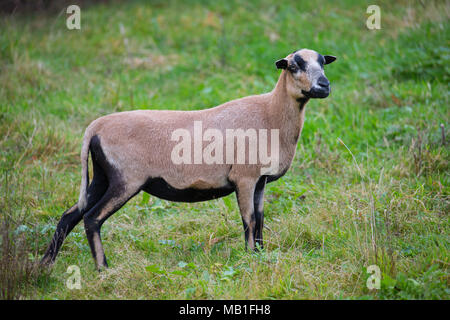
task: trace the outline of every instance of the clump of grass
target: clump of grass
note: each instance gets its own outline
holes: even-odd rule
[[[417,130],[417,135],[418,136],[411,138],[411,145],[409,149],[411,156],[415,174],[419,176],[425,173],[429,174],[433,173],[446,172],[448,171],[448,156],[445,147],[443,147],[445,140],[442,140],[442,146],[439,145],[439,142],[429,141],[433,139],[430,134],[425,133],[421,130]],[[439,132],[436,127],[434,131]]]
[[[0,300],[10,300],[28,298],[33,296],[33,286],[38,278],[43,275],[49,275],[48,271],[39,265],[38,260],[39,234],[32,229],[26,221],[25,217],[14,217],[17,204],[24,205],[24,203],[17,200],[21,198],[19,194],[9,188],[9,181],[6,177],[3,181],[6,191],[5,195],[0,202]]]
[[[26,234],[15,232],[19,229],[14,229],[11,223],[7,217],[3,217],[0,227],[1,242],[0,251],[0,299],[4,299],[9,300],[22,298],[27,291],[28,286],[36,275],[38,268],[35,262],[30,259],[30,248]]]

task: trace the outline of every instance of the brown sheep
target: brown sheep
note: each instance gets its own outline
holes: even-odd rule
[[[170,201],[193,202],[211,200],[236,192],[237,199],[244,227],[246,244],[252,249],[263,248],[263,194],[266,183],[274,181],[284,175],[291,165],[304,122],[305,106],[310,98],[326,98],[330,92],[330,84],[324,73],[323,66],[336,60],[333,56],[323,56],[312,50],[301,49],[276,62],[276,67],[283,70],[274,89],[268,93],[246,97],[228,102],[213,108],[197,111],[140,110],[116,113],[101,117],[92,122],[86,130],[81,153],[82,179],[79,202],[63,213],[52,240],[41,262],[48,265],[53,263],[67,234],[83,219],[89,244],[98,269],[107,266],[100,236],[100,229],[103,223],[141,190]],[[250,153],[251,146],[255,146],[259,137],[259,148],[265,149],[266,158]],[[93,165],[93,180],[89,186],[88,161],[90,151]],[[183,134],[189,134],[195,141],[183,140]],[[238,149],[244,145],[248,138],[249,150]],[[223,136],[228,137],[223,147]],[[229,140],[228,132],[234,134]],[[268,130],[271,134],[268,142]],[[193,159],[190,153],[194,149]],[[268,168],[268,159],[272,162]]]

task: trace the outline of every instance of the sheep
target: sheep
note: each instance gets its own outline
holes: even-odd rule
[[[86,129],[81,150],[82,178],[79,201],[63,214],[41,263],[45,265],[53,264],[64,239],[83,218],[86,235],[98,270],[108,266],[101,241],[100,230],[103,223],[129,200],[142,191],[166,200],[182,202],[195,202],[216,199],[235,192],[243,223],[246,249],[254,250],[263,249],[263,199],[266,184],[278,179],[286,173],[291,165],[296,151],[297,143],[303,127],[306,105],[311,98],[326,98],[330,93],[330,84],[324,73],[324,66],[336,60],[334,56],[320,54],[312,50],[300,49],[275,62],[276,67],[282,70],[275,88],[271,92],[237,99],[209,109],[193,111],[138,110],[115,113],[95,119]],[[192,142],[203,147],[215,134],[215,138],[231,129],[242,129],[237,138],[252,140],[252,130],[263,132],[270,130],[277,132],[267,144],[277,161],[277,165],[269,167],[260,160],[247,163],[238,162],[239,152],[223,163],[219,161],[206,163],[194,154],[194,162],[188,155],[185,162],[174,161],[174,150],[182,139],[173,132],[197,134],[194,127],[199,123],[211,133],[205,140]],[[89,185],[88,160],[90,152],[93,166],[93,178]],[[215,153],[225,153],[229,152],[220,146],[215,149]],[[192,141],[187,141],[185,153],[191,149]],[[244,151],[246,157],[250,159],[250,152]],[[237,150],[234,144],[230,151]],[[276,144],[279,150],[272,148]]]

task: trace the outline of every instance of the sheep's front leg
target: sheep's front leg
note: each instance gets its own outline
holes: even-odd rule
[[[263,237],[264,215],[263,209],[264,203],[264,191],[266,183],[266,176],[261,177],[256,185],[254,195],[254,201],[255,219],[256,223],[255,226],[255,238],[256,244],[258,244],[260,249],[263,249]]]
[[[248,246],[251,250],[255,250],[255,232],[256,222],[254,208],[254,193],[256,182],[249,180],[239,181],[239,183],[236,183],[236,195],[243,223],[244,230],[245,234],[245,238],[246,250]]]

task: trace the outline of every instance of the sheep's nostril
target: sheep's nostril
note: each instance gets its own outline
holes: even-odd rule
[[[327,87],[331,84],[330,83],[328,79],[324,77],[320,77],[318,80],[317,84],[322,87]]]

